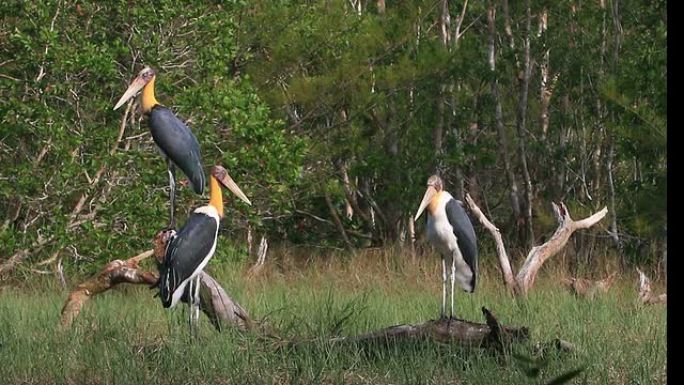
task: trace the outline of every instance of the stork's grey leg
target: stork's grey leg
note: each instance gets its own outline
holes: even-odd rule
[[[197,332],[199,316],[199,307],[200,303],[199,296],[199,284],[200,286],[199,275],[189,282],[187,291],[189,304],[189,324],[190,332],[192,336],[196,336]]]
[[[445,318],[446,310],[446,303],[447,281],[447,271],[446,262],[444,257],[442,257],[442,266],[443,272],[442,276],[443,290],[442,302],[440,315],[440,319]]]
[[[188,303],[188,323],[191,336],[194,334],[193,316],[194,310],[194,294],[193,296],[194,290],[193,286],[194,284],[194,279],[189,281],[186,290],[187,297]]]
[[[200,275],[198,274],[195,279],[194,290],[194,306],[193,311],[194,321],[196,325],[198,324],[200,312]]]
[[[169,228],[175,229],[175,221],[174,217],[175,207],[175,167],[171,160],[167,158],[167,170],[169,178],[170,190],[170,217]]]
[[[453,318],[454,314],[454,294],[455,280],[456,258],[453,254],[452,256],[451,273],[451,307],[450,318]]]

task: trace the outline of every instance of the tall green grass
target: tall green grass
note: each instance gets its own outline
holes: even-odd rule
[[[335,335],[354,335],[401,323],[416,323],[438,316],[441,293],[438,259],[430,258],[413,263],[408,258],[381,252],[352,258],[332,257],[315,262],[299,261],[285,255],[269,260],[267,270],[252,280],[244,278],[245,265],[229,262],[210,264],[209,272],[223,282],[225,289],[257,319],[263,319],[280,334],[277,340],[233,331],[215,332],[202,317],[198,339],[189,338],[185,305],[169,311],[162,308],[150,289],[126,285],[94,298],[68,331],[57,328],[60,310],[67,293],[51,282],[32,286],[5,287],[0,293],[0,384],[239,384],[246,383],[285,384],[305,383],[366,384],[514,384],[542,383],[577,367],[585,368],[573,382],[593,384],[665,384],[666,352],[666,309],[662,306],[643,306],[638,302],[633,278],[620,280],[606,296],[590,301],[576,298],[558,285],[558,275],[542,272],[531,295],[525,301],[513,300],[503,289],[496,271],[483,271],[476,294],[457,293],[457,317],[484,322],[480,307],[489,307],[503,324],[529,326],[532,341],[512,346],[506,354],[435,343],[416,343],[379,347],[329,343],[328,337]],[[569,354],[550,350],[537,378],[526,376],[527,365],[513,354],[535,357],[535,345],[558,337],[576,344],[577,350]]]

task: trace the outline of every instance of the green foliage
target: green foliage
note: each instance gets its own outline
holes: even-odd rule
[[[224,164],[256,205],[249,215],[244,205],[229,203],[225,227],[232,229],[244,228],[246,218],[259,227],[264,213],[287,213],[292,193],[300,179],[305,142],[286,130],[284,121],[271,119],[269,109],[258,97],[247,79],[236,76],[233,69],[237,48],[235,37],[237,4],[178,4],[174,2],[138,2],[80,3],[11,1],[0,4],[0,28],[5,38],[0,45],[1,70],[0,125],[0,175],[0,218],[8,218],[0,230],[0,254],[7,255],[46,239],[51,241],[32,258],[48,257],[50,252],[64,249],[75,261],[108,260],[132,255],[149,247],[151,236],[165,225],[168,211],[165,164],[147,132],[145,119],[128,121],[123,140],[117,145],[116,140],[124,110],[112,111],[113,104],[142,64],[152,65],[158,70],[157,98],[185,120],[200,140],[205,165]],[[181,189],[177,207],[180,223],[193,206],[204,204],[206,198],[195,197],[188,189]],[[264,225],[263,232],[274,227],[273,221]],[[82,197],[82,210],[76,209]]]
[[[402,238],[428,176],[438,169],[453,195],[469,192],[503,232],[508,248],[527,254],[527,243],[519,235],[520,218],[512,218],[509,177],[502,166],[506,158],[521,191],[519,199],[525,204],[520,142],[524,140],[532,190],[532,203],[538,240],[555,224],[549,209],[551,201],[565,201],[575,219],[614,203],[618,233],[632,262],[651,262],[663,244],[667,205],[667,21],[664,0],[650,4],[627,0],[616,11],[598,2],[531,2],[530,52],[533,65],[523,132],[517,131],[526,12],[524,3],[509,2],[508,19],[497,2],[495,27],[496,71],[490,71],[487,2],[469,3],[461,23],[462,3],[448,2],[451,45],[445,46],[441,32],[439,3],[418,0],[388,3],[382,13],[373,2],[364,2],[360,12],[347,1],[305,2],[283,0],[244,2],[130,2],[82,3],[9,1],[0,5],[0,195],[0,254],[9,255],[26,247],[36,261],[64,248],[77,261],[126,255],[145,247],[167,214],[164,166],[143,124],[128,124],[122,142],[112,151],[123,112],[110,109],[132,75],[145,63],[158,69],[157,98],[184,118],[199,138],[207,163],[223,163],[255,204],[250,210],[240,203],[227,205],[226,233],[237,238],[247,222],[270,240],[330,246],[344,244],[324,198],[326,191],[355,245],[387,244]],[[549,87],[548,130],[542,130],[541,69],[548,51]],[[181,188],[179,200],[180,218],[202,200]],[[496,128],[493,82],[497,82],[504,129],[502,136]],[[548,29],[540,34],[538,23],[543,9],[548,13]],[[71,214],[83,196],[84,209],[73,218]],[[348,200],[353,210],[351,219],[343,215]],[[37,251],[30,247],[46,239],[52,240]],[[607,228],[603,222],[593,231],[596,236]],[[603,249],[614,245],[602,237]],[[90,183],[103,166],[99,181]]]

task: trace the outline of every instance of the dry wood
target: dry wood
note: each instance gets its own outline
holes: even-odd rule
[[[121,283],[143,284],[154,285],[158,280],[158,273],[139,270],[138,266],[141,260],[154,255],[158,263],[164,259],[166,244],[175,230],[166,230],[156,233],[154,241],[154,248],[146,251],[125,261],[117,260],[108,263],[100,273],[80,284],[70,293],[62,310],[60,323],[64,327],[71,326],[86,302],[94,296],[108,290]],[[216,280],[203,271],[200,277],[200,308],[208,317],[212,324],[220,332],[224,324],[232,325],[242,331],[251,330],[255,325],[246,311],[228,295]],[[180,300],[187,303],[188,299],[185,294]]]
[[[653,295],[651,287],[650,280],[641,270],[637,268],[637,273],[638,271],[640,279],[639,292],[639,298],[643,303],[648,304],[657,304],[661,303],[666,304],[667,302],[667,294],[665,293],[658,295]]]
[[[488,309],[483,307],[482,311],[487,321],[486,324],[472,322],[455,318],[447,319],[429,320],[419,324],[405,324],[388,327],[377,331],[356,336],[333,338],[332,342],[393,343],[391,342],[430,340],[446,343],[453,343],[471,346],[491,347],[498,348],[503,344],[515,341],[525,340],[529,338],[529,330],[525,327],[502,326]]]
[[[517,284],[514,277],[509,258],[505,249],[500,231],[484,214],[471,197],[470,194],[466,194],[465,198],[469,206],[471,211],[480,222],[491,234],[495,241],[497,254],[499,261],[499,265],[503,280],[507,288],[512,292],[516,292]]]
[[[565,245],[574,231],[581,229],[589,228],[599,221],[604,218],[607,213],[606,207],[589,217],[579,221],[575,221],[571,218],[566,206],[562,202],[558,205],[552,203],[557,218],[559,223],[559,227],[548,241],[541,245],[533,247],[529,253],[522,267],[517,274],[516,279],[520,294],[525,294],[530,290],[534,283],[537,274],[543,263],[551,257],[559,252]]]
[[[230,297],[216,280],[206,273],[202,272],[200,278],[200,308],[207,316],[217,331],[221,331],[224,325],[232,325],[243,331],[251,330],[254,326],[254,324],[246,310],[242,307]]]
[[[125,261],[119,260],[115,260],[108,263],[100,273],[80,284],[76,288],[71,291],[63,308],[61,314],[61,326],[70,326],[79,314],[82,308],[87,301],[94,296],[110,289],[120,283],[153,284],[157,281],[157,275],[150,272],[145,272],[138,270],[138,264],[143,259],[153,255],[154,250],[148,250],[140,254]]]
[[[616,272],[615,272],[600,280],[593,280],[582,278],[577,278],[573,277],[567,278],[562,278],[561,281],[568,289],[572,291],[575,295],[591,299],[595,298],[598,295],[607,293],[612,286],[615,280]]]
[[[248,270],[247,275],[248,279],[252,278],[259,274],[262,270],[264,266],[267,252],[268,248],[268,243],[265,237],[263,235],[261,238],[259,247],[257,253],[257,260],[253,266]]]
[[[580,229],[589,228],[602,219],[607,213],[606,207],[589,217],[579,221],[572,220],[566,206],[561,201],[560,205],[552,204],[559,223],[559,227],[547,242],[539,246],[533,247],[514,280],[511,265],[499,230],[484,214],[470,196],[466,193],[466,199],[471,211],[484,227],[488,229],[495,240],[500,268],[504,282],[508,288],[514,290],[516,294],[526,295],[532,287],[537,274],[544,262],[557,253],[564,247],[574,231]]]

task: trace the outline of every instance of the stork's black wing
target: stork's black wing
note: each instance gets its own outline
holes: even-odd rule
[[[185,224],[168,244],[164,261],[160,269],[160,278],[159,282],[160,296],[164,307],[170,307],[174,293],[182,283],[188,280],[197,269],[203,261],[211,257],[210,253],[215,246],[217,236],[218,224],[216,218],[200,213],[193,212]]]
[[[199,194],[203,193],[205,186],[205,176],[201,161],[200,150],[199,143],[194,135],[184,122],[181,121],[172,111],[165,107],[157,104],[150,113],[149,120],[149,125],[151,133],[155,142],[162,151],[175,165],[181,169],[188,178],[195,192]]]
[[[478,252],[475,232],[472,224],[464,208],[453,198],[446,203],[446,213],[448,220],[453,228],[454,235],[456,236],[459,249],[465,261],[473,272],[472,284],[472,288],[475,288],[478,266]]]

